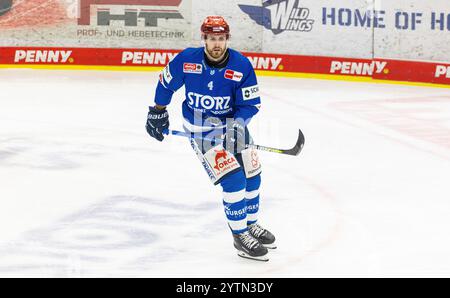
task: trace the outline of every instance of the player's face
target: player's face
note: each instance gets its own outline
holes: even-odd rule
[[[206,36],[205,43],[206,49],[208,53],[211,57],[216,59],[222,57],[225,52],[227,48],[227,41],[226,34],[214,35],[211,34]]]

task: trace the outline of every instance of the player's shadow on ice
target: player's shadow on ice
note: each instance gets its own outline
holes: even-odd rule
[[[150,267],[152,258],[156,263],[168,260],[175,254],[179,254],[183,246],[170,247],[170,243],[161,241],[161,234],[168,230],[174,231],[196,222],[203,214],[208,214],[211,209],[216,209],[216,204],[202,203],[196,205],[186,204],[147,197],[119,195],[109,197],[104,200],[65,217],[49,226],[35,229],[25,233],[20,240],[0,246],[0,274],[24,274],[40,272],[46,275],[63,275],[72,270],[74,258],[84,268],[106,265],[113,261],[118,262],[125,267],[133,267],[143,261]],[[182,239],[183,231],[179,231],[177,236]],[[152,256],[158,256],[157,261]],[[166,249],[157,248],[158,245]]]
[[[0,166],[5,167],[48,170],[69,170],[81,168],[85,162],[103,155],[107,153],[104,146],[89,144],[73,144],[51,140],[36,140],[32,138],[6,138],[0,140]]]

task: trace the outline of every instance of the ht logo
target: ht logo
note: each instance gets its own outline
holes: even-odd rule
[[[307,32],[312,31],[314,20],[308,18],[310,13],[309,9],[300,7],[299,0],[265,0],[262,7],[258,6],[243,5],[239,5],[242,11],[250,16],[257,24],[261,25],[270,30],[276,35],[285,31],[294,31]]]
[[[91,5],[116,6],[129,6],[133,5],[146,6],[158,6],[158,9],[125,9],[124,14],[111,14],[110,8],[97,8],[97,25],[104,26],[109,26],[111,21],[114,20],[124,21],[125,26],[137,26],[138,22],[138,19],[143,19],[145,26],[152,26],[154,27],[158,25],[158,19],[184,19],[177,9],[182,0],[80,0],[80,17],[78,20],[78,25],[90,25]]]

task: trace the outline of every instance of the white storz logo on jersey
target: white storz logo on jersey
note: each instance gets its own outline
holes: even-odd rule
[[[183,66],[183,72],[186,73],[190,73],[201,74],[202,72],[202,66],[201,64],[191,63],[184,63]]]
[[[213,97],[208,95],[204,95],[192,92],[189,92],[188,95],[189,100],[188,102],[189,106],[196,108],[214,111],[216,111],[215,113],[227,112],[231,109],[230,104],[231,97],[229,96],[220,97],[220,96]]]
[[[249,100],[257,98],[260,96],[259,91],[259,86],[257,85],[256,85],[248,87],[242,89],[243,100]]]
[[[234,80],[232,81],[240,82],[242,80],[243,76],[244,75],[240,72],[235,71],[228,69],[225,72],[224,77],[227,79]]]
[[[163,73],[164,80],[168,83],[170,83],[173,78],[171,74],[169,64],[164,68]]]

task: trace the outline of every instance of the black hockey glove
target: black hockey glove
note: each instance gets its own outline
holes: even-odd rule
[[[228,151],[234,154],[242,153],[240,152],[246,148],[246,144],[251,144],[251,139],[247,129],[241,121],[235,121],[227,122],[227,126],[225,135],[224,146]]]
[[[146,129],[149,135],[159,141],[163,141],[164,137],[162,133],[164,129],[168,129],[169,127],[169,118],[168,111],[165,109],[161,110],[157,109],[154,107],[149,107],[149,111],[148,113],[146,125]]]

